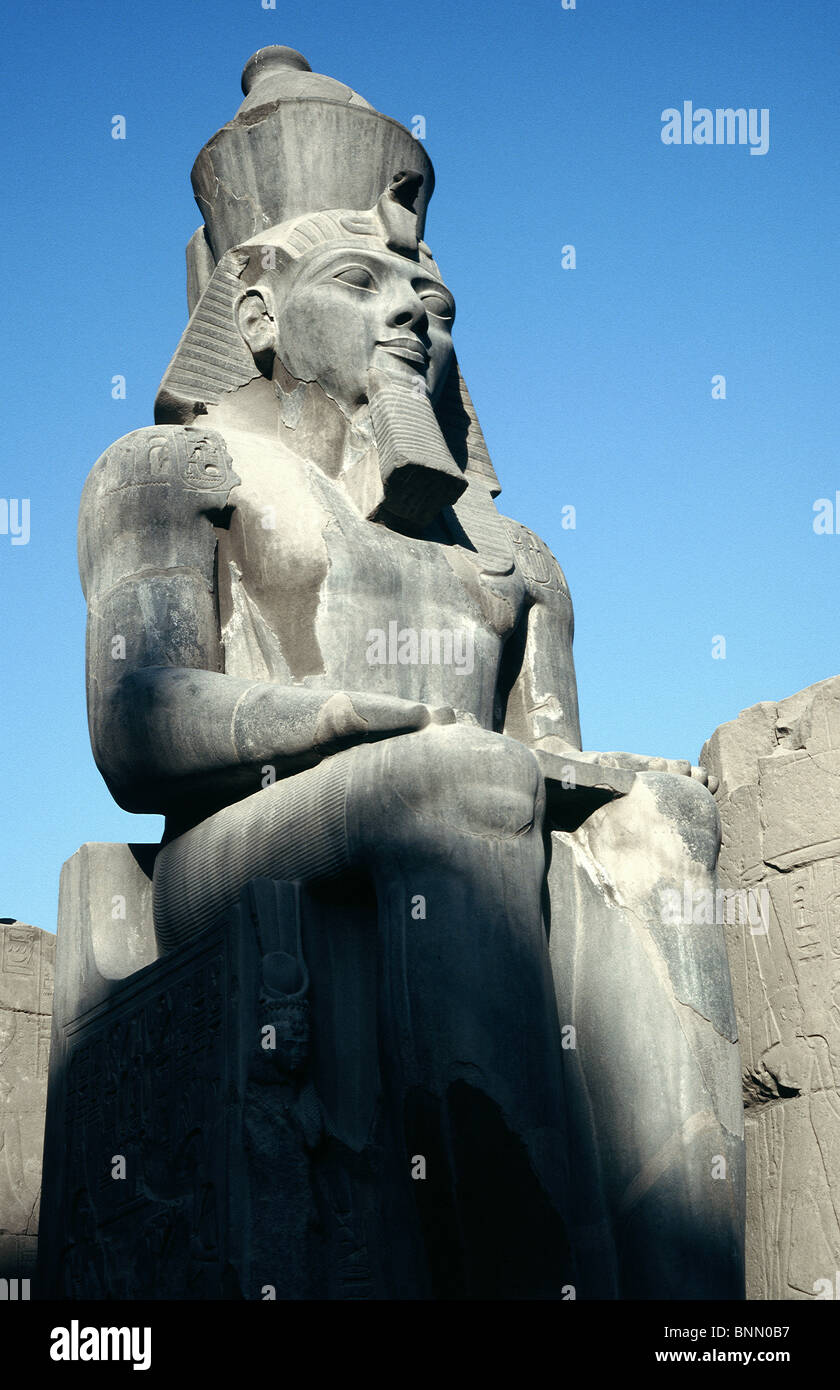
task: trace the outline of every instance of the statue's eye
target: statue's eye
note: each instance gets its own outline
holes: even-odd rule
[[[421,292],[420,296],[427,312],[435,317],[445,320],[452,320],[454,316],[454,306],[452,302],[441,294],[433,292]]]
[[[351,265],[336,273],[333,278],[344,284],[348,284],[356,288],[375,292],[377,288],[373,275],[366,267],[359,265]]]

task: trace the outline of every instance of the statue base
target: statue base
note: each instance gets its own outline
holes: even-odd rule
[[[405,1167],[386,1134],[376,1062],[375,903],[366,885],[318,888],[262,879],[250,882],[236,908],[193,942],[158,959],[151,918],[152,846],[86,845],[64,867],[60,899],[56,999],[50,1069],[40,1253],[41,1297],[57,1299],[355,1299],[429,1296],[399,1246],[412,1224],[405,1201]]]

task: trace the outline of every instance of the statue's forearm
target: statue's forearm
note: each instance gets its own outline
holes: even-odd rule
[[[563,743],[567,751],[580,750],[580,731],[577,690],[572,649],[571,604],[562,601],[563,594],[551,592],[544,602],[535,603],[529,611],[516,680],[508,701],[506,730],[533,748],[549,741]]]
[[[217,797],[242,795],[250,781],[258,790],[260,770],[269,763],[278,777],[318,761],[324,752],[347,743],[421,728],[431,717],[425,706],[391,698],[251,681],[222,673],[188,668],[157,667],[129,673],[113,686],[91,718],[98,764],[115,794],[127,809],[165,811],[173,799],[181,802],[192,786],[207,788]]]

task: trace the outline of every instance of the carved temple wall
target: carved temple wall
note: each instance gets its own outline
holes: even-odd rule
[[[44,1123],[49,1059],[56,937],[40,929],[18,921],[0,923],[0,1279],[32,1279],[37,1253]]]
[[[717,795],[724,839],[719,869],[721,887],[753,892],[751,920],[728,924],[726,930],[742,1053],[748,1160],[747,1297],[753,1299],[807,1299],[836,1296],[840,1266],[840,676],[811,687],[777,704],[764,701],[717,729],[701,753],[701,762],[722,779]]]

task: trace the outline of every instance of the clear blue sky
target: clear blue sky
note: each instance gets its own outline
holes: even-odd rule
[[[255,0],[145,0],[139,5],[23,5],[7,12],[3,63],[4,421],[0,497],[31,499],[31,541],[23,547],[0,534],[3,628],[0,913],[54,929],[60,864],[85,840],[157,839],[159,820],[125,815],[112,803],[89,754],[84,701],[84,607],[74,558],[77,505],[87,470],[114,438],[152,421],[153,395],[185,323],[184,245],[199,222],[188,175],[199,148],[237,109],[241,66],[257,47],[284,42],[403,123],[422,113],[438,180],[426,234],[459,303],[456,344],[504,490],[504,510],[541,532],[566,569],[577,611],[576,653],[585,746],[696,758],[707,735],[750,703],[781,698],[840,670],[837,615],[840,536],[813,533],[813,502],[840,489],[837,364],[840,6],[833,0],[579,0],[573,12],[550,0],[514,5],[429,0],[408,8],[388,0],[278,0],[274,11]],[[663,146],[660,113],[687,100],[697,106],[770,108],[770,152],[752,157],[747,147]],[[559,249],[574,243],[578,269],[559,270]],[[111,140],[112,115],[126,116],[127,140]],[[127,400],[110,399],[114,374],[127,377]],[[712,400],[712,376],[726,375],[727,400]],[[576,507],[576,530],[561,529],[561,507]],[[726,637],[726,660],[712,659],[714,636]]]

